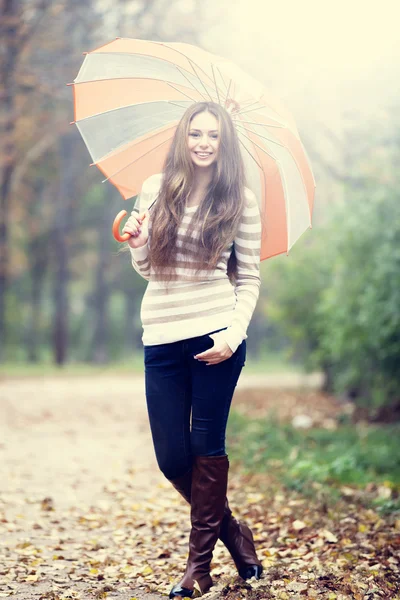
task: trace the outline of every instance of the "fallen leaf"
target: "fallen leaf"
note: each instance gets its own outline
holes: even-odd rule
[[[306,526],[306,525],[303,521],[299,520],[294,520],[292,524],[292,528],[297,531],[299,531],[305,528]]]

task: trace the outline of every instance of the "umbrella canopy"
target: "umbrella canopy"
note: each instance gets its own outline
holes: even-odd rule
[[[288,251],[311,223],[315,186],[315,182],[307,155],[291,113],[259,83],[233,63],[189,44],[177,43],[163,43],[144,40],[117,38],[111,42],[87,53],[73,85],[74,99],[74,120],[90,153],[93,162],[126,200],[138,194],[145,179],[163,170],[163,165],[178,123],[186,110],[193,102],[212,101],[224,106],[230,113],[236,128],[246,171],[247,185],[255,194],[259,202],[262,224],[261,260]]]

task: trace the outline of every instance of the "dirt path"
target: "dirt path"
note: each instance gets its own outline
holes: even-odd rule
[[[114,598],[118,600],[160,600],[182,573],[185,564],[189,526],[189,509],[159,472],[155,461],[145,405],[143,380],[135,377],[106,375],[97,377],[7,379],[0,381],[0,597],[11,597],[23,600],[53,600]],[[269,497],[255,479],[246,478],[233,470],[229,485],[232,510],[252,525],[259,554],[270,578],[251,586],[241,584],[226,549],[218,542],[214,553],[213,576],[216,586],[207,597],[211,600],[224,596],[228,600],[300,599],[305,597],[332,600],[386,598],[383,594],[364,596],[362,578],[359,589],[339,559],[345,551],[349,564],[356,560],[357,577],[364,578],[371,565],[381,577],[383,568],[394,569],[388,549],[400,540],[396,524],[389,527],[375,514],[349,516],[351,509],[345,506],[341,514],[323,514],[319,507],[312,515],[307,502],[274,489]],[[242,375],[234,401],[239,408],[255,386],[284,387],[319,384],[318,376],[299,380],[298,376],[287,376],[283,379],[254,377]],[[280,389],[279,403],[291,414],[294,406]],[[334,595],[333,589],[344,589],[344,583],[355,593]],[[383,552],[386,566],[379,565]],[[276,402],[275,392],[271,392],[271,402]]]
[[[65,554],[66,547],[73,548],[74,542],[83,550],[89,537],[96,538],[96,519],[90,521],[94,507],[102,507],[101,512],[113,511],[110,507],[116,489],[123,487],[120,482],[129,482],[132,487],[132,503],[144,504],[149,491],[163,483],[154,460],[148,424],[146,418],[142,380],[131,378],[100,378],[96,380],[81,377],[70,379],[56,378],[42,379],[38,378],[4,381],[0,383],[0,479],[1,483],[0,512],[3,518],[1,525],[0,555],[4,553],[4,565],[13,560],[8,548],[13,550],[20,563],[19,569],[7,576],[2,569],[0,576],[0,589],[6,594],[8,579],[19,579],[14,598],[38,597],[53,590],[61,596],[72,587],[84,597],[89,585],[81,581],[61,582],[73,561],[55,561],[52,556]],[[122,590],[117,597],[122,599],[134,597],[137,590]],[[21,582],[30,575],[34,579],[28,585]],[[101,586],[91,584],[89,588],[100,590]],[[38,557],[46,559],[43,563],[35,563]],[[91,577],[95,584],[94,573]]]
[[[159,580],[149,581],[150,560],[158,557],[158,568],[162,568],[176,540],[179,550],[176,559],[176,574],[180,573],[184,565],[189,521],[189,511],[160,473],[155,461],[145,404],[143,378],[123,376],[115,377],[106,376],[65,378],[60,376],[51,378],[10,378],[0,382],[0,595],[24,599],[37,598],[92,598],[101,593],[123,600],[134,597],[141,599],[150,582],[157,589]],[[165,535],[163,548],[159,543],[157,525],[161,515],[176,526],[170,537]],[[140,550],[141,537],[155,536],[156,546],[152,555],[146,548]],[[102,571],[106,567],[118,585],[104,586]],[[261,378],[244,377],[240,385],[244,388],[259,384]],[[298,385],[298,375],[287,379],[287,386]],[[271,377],[271,386],[277,385],[277,378]],[[182,522],[182,528],[176,527],[177,521]],[[236,572],[229,566],[232,576]]]

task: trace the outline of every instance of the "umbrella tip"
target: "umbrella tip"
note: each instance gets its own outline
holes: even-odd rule
[[[95,165],[95,163],[90,163],[89,166],[91,167]]]
[[[84,55],[87,55],[89,53],[86,51],[81,53]]]
[[[118,39],[123,39],[120,37],[116,37],[115,39],[117,40]]]
[[[77,122],[73,121],[68,124],[72,125],[76,123]]]
[[[66,87],[67,86],[75,85],[73,83],[66,83]]]

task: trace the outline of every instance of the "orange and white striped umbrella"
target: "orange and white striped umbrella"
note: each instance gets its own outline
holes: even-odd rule
[[[144,180],[153,174],[161,172],[177,125],[187,108],[194,102],[207,100],[217,102],[229,111],[236,127],[246,171],[247,185],[257,195],[262,219],[262,237],[261,260],[289,251],[296,241],[311,224],[315,186],[315,182],[309,161],[292,116],[262,85],[231,62],[191,45],[182,43],[164,43],[135,39],[117,38],[111,42],[87,53],[73,85],[74,99],[74,119],[92,158],[93,162],[126,200],[138,194]]]

